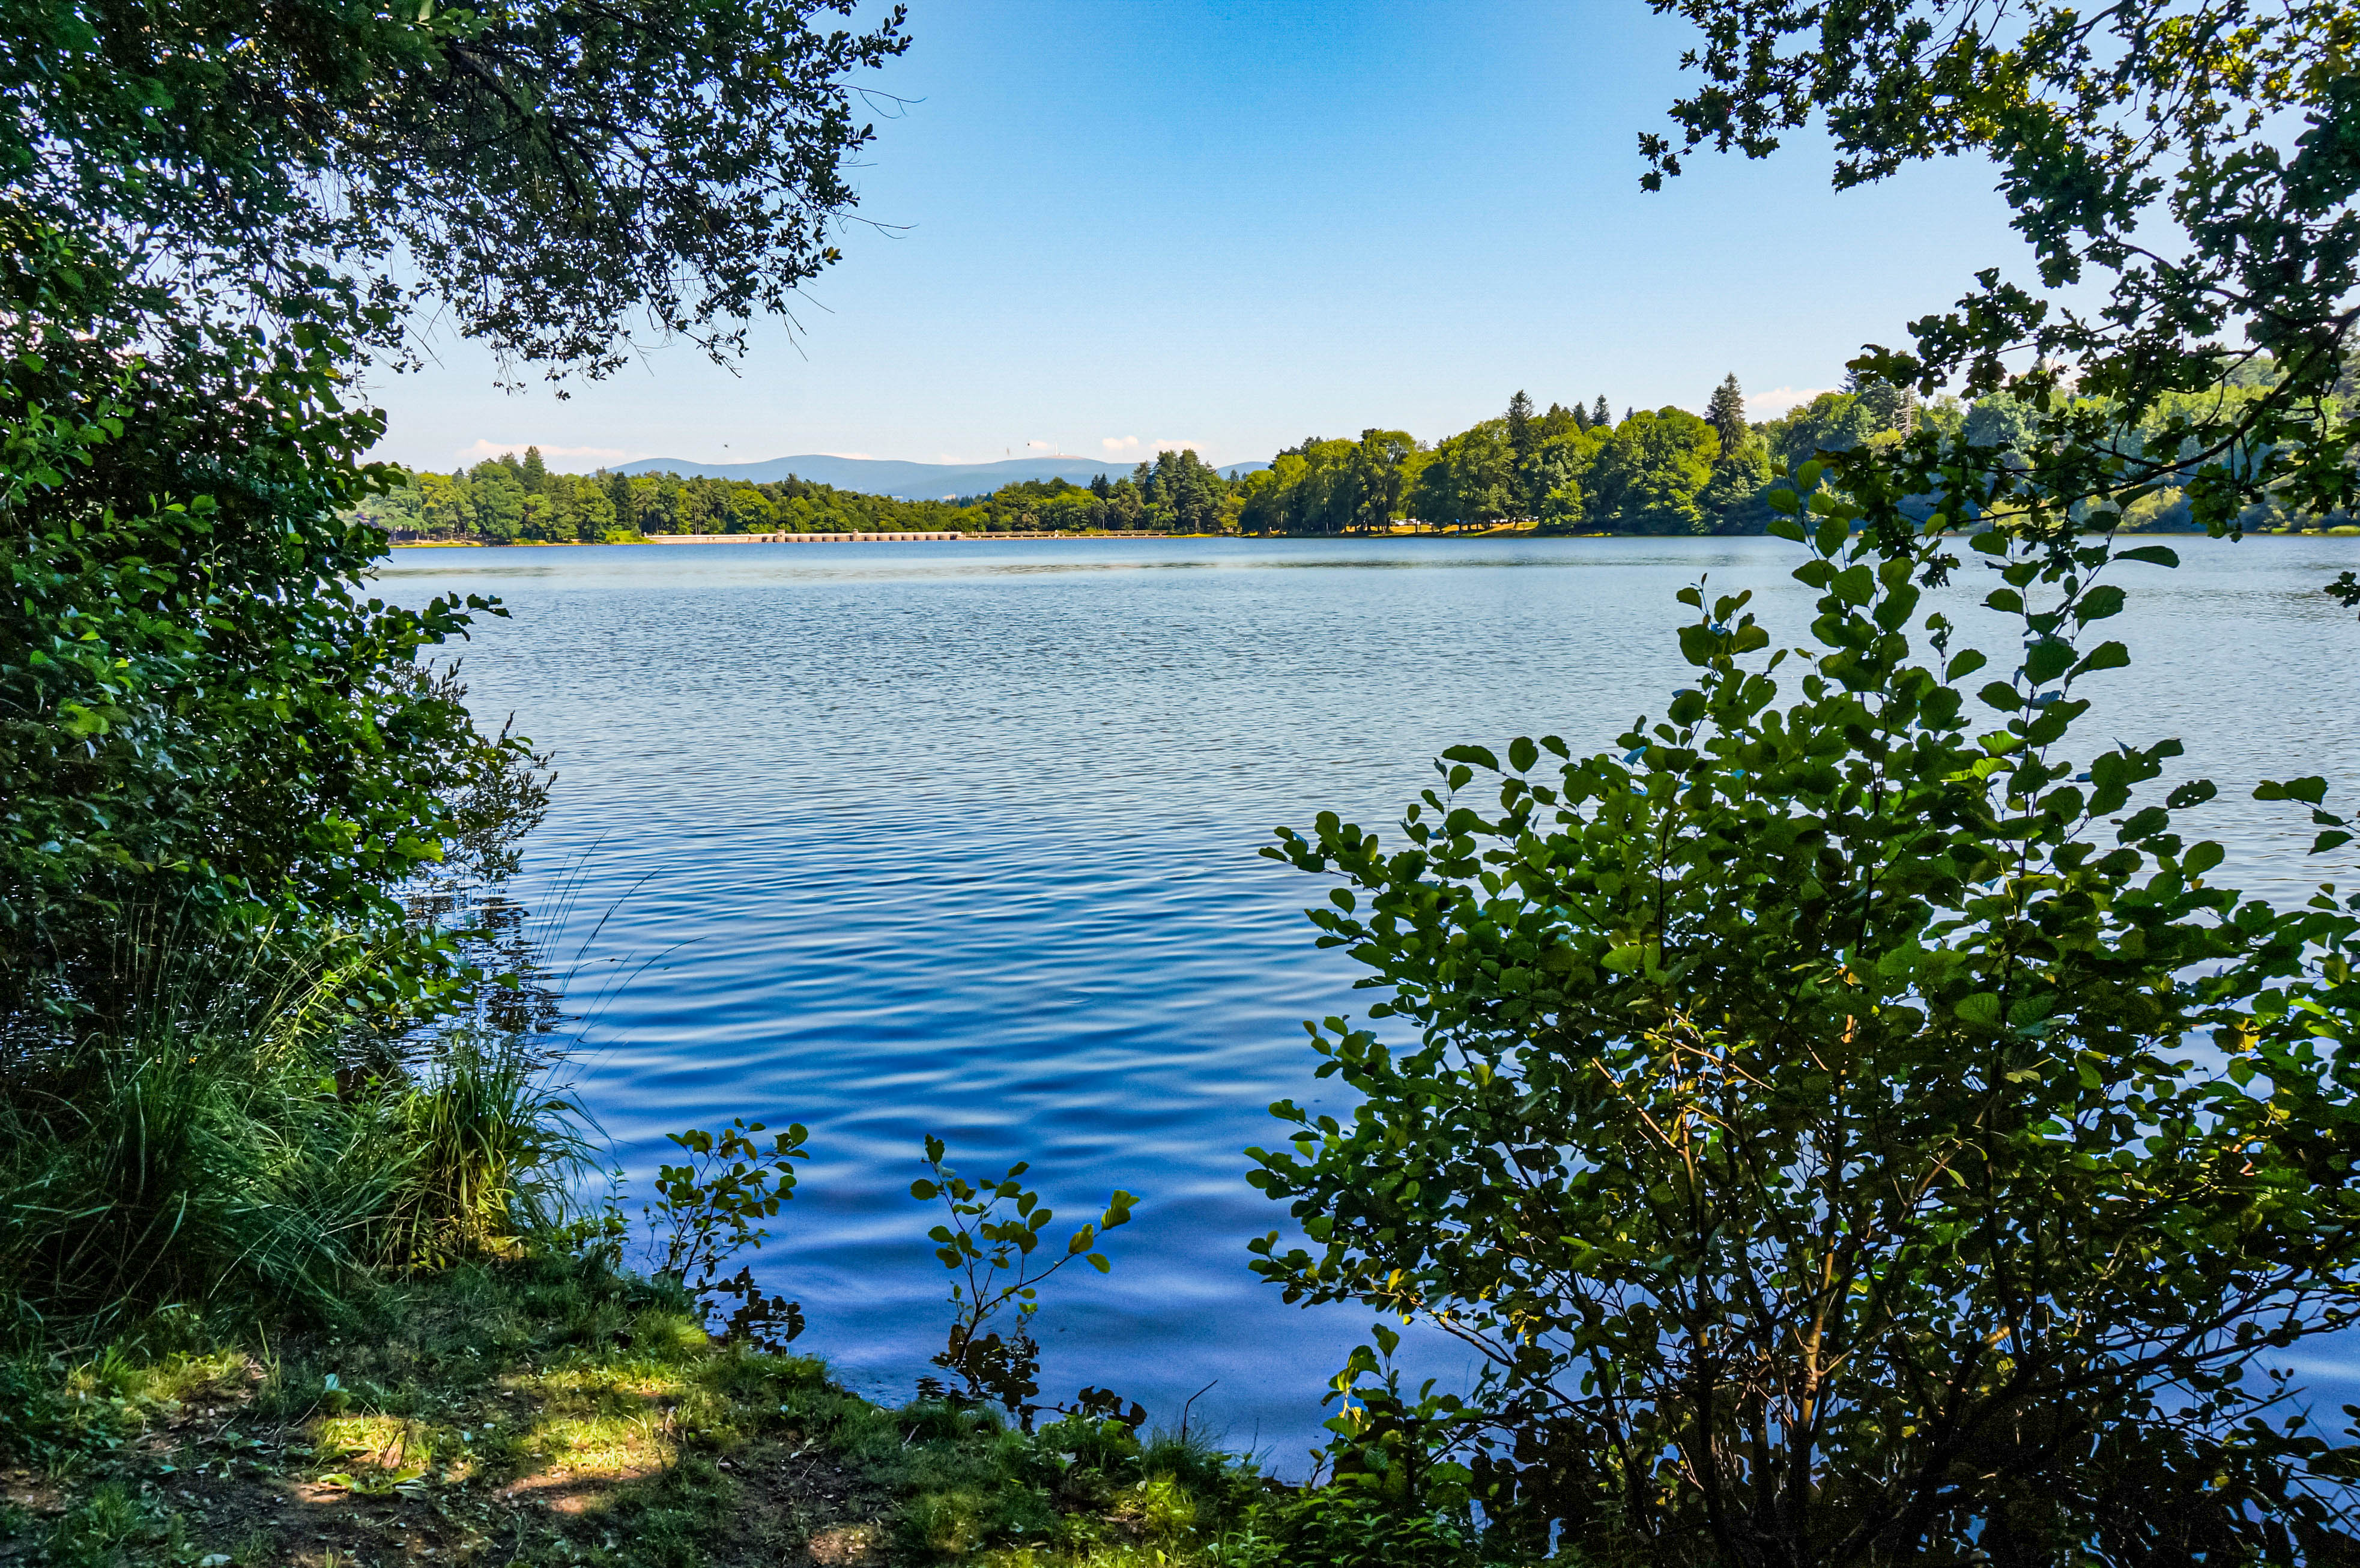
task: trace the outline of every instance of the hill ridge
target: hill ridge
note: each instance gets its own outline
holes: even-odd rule
[[[614,466],[610,471],[629,475],[665,473],[767,483],[793,477],[843,489],[904,499],[931,499],[985,494],[1011,483],[1058,478],[1082,486],[1099,474],[1117,480],[1129,474],[1137,461],[1101,460],[1066,455],[1046,457],[1014,458],[986,464],[927,464],[902,460],[844,457],[823,454],[805,454],[741,464],[701,463],[669,457],[648,458]],[[1223,475],[1258,470],[1269,466],[1265,461],[1218,465]]]

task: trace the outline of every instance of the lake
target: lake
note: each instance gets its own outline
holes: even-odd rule
[[[814,1157],[756,1271],[806,1308],[805,1338],[853,1387],[901,1398],[942,1342],[946,1279],[923,1234],[935,1216],[908,1196],[928,1132],[972,1175],[1024,1157],[1065,1226],[1121,1186],[1144,1198],[1132,1225],[1109,1236],[1110,1277],[1070,1269],[1043,1293],[1044,1394],[1111,1386],[1170,1425],[1200,1387],[1192,1419],[1298,1473],[1318,1432],[1324,1384],[1370,1321],[1359,1310],[1291,1309],[1246,1271],[1245,1243],[1284,1217],[1244,1183],[1244,1146],[1277,1137],[1270,1101],[1344,1107],[1311,1073],[1302,1020],[1365,1007],[1349,960],[1314,948],[1302,913],[1325,889],[1255,852],[1279,823],[1306,828],[1322,808],[1384,828],[1427,782],[1441,747],[1547,732],[1600,750],[1687,678],[1674,639],[1679,587],[1750,587],[1775,640],[1801,637],[1810,599],[1786,577],[1799,547],[1752,540],[1060,541],[945,543],[401,550],[382,573],[382,592],[400,603],[460,590],[497,594],[513,619],[484,622],[464,657],[474,708],[554,750],[561,780],[518,887],[569,984],[577,1080],[636,1183],[670,1150],[664,1133],[745,1117],[809,1125]],[[2293,897],[2311,883],[2303,814],[2245,799],[2254,778],[2325,773],[2346,801],[2360,784],[2360,627],[2317,588],[2360,560],[2360,540],[2174,540],[2183,568],[2118,567],[2132,607],[2114,625],[2137,663],[2107,679],[2086,740],[2183,738],[2186,770],[2222,783],[2203,830],[2231,845],[2226,878]],[[1428,1343],[1419,1364],[1448,1380],[1465,1371],[1452,1350]]]

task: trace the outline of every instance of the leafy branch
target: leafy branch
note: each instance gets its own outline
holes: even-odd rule
[[[773,1350],[801,1335],[805,1323],[799,1303],[761,1292],[748,1265],[725,1278],[720,1272],[727,1261],[748,1248],[759,1250],[770,1233],[759,1222],[777,1215],[782,1202],[792,1199],[797,1175],[792,1161],[807,1158],[805,1128],[798,1123],[773,1136],[767,1149],[755,1139],[768,1125],[738,1118],[717,1133],[695,1129],[667,1135],[689,1156],[687,1163],[660,1167],[656,1201],[642,1210],[650,1223],[653,1272],[677,1281],[715,1310],[722,1299],[736,1301],[724,1321],[725,1338]]]
[[[931,1175],[912,1182],[911,1194],[920,1202],[941,1202],[947,1217],[927,1233],[944,1266],[954,1276],[949,1297],[955,1311],[945,1348],[932,1362],[961,1377],[967,1398],[998,1403],[1019,1417],[1027,1431],[1039,1407],[1031,1400],[1038,1391],[1039,1349],[1028,1328],[1040,1305],[1039,1286],[1079,1257],[1104,1275],[1111,1263],[1096,1246],[1101,1233],[1128,1223],[1138,1199],[1118,1188],[1097,1222],[1074,1231],[1062,1252],[1043,1253],[1043,1234],[1054,1214],[1021,1179],[1031,1168],[1020,1160],[996,1178],[972,1182],[945,1164],[945,1141],[929,1135],[925,1141],[925,1161]],[[1103,1414],[1109,1397],[1100,1390],[1085,1389],[1078,1402],[1083,1409]],[[1016,1320],[1006,1335],[987,1326],[1012,1307]],[[945,1390],[928,1378],[920,1390],[937,1397]]]

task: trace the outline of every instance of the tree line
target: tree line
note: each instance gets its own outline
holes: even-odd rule
[[[1404,522],[1454,530],[1525,521],[1560,531],[1635,533],[1760,532],[1768,515],[1759,498],[1785,460],[1808,458],[1819,441],[1844,444],[1896,430],[1904,411],[1861,391],[1829,394],[1782,420],[1748,425],[1735,377],[1716,391],[1707,419],[1677,408],[1626,412],[1618,424],[1602,395],[1590,406],[1537,411],[1520,390],[1503,415],[1430,444],[1398,430],[1364,430],[1358,440],[1309,438],[1280,453],[1271,467],[1228,478],[1190,450],[1165,451],[1120,477],[1100,475],[1085,487],[1061,479],[1017,482],[984,496],[923,501],[868,495],[792,477],[767,483],[676,474],[553,473],[537,448],[488,459],[457,474],[413,473],[410,484],[366,499],[356,514],[399,537],[505,543],[606,543],[654,534],[886,532],[1328,534],[1388,531]]]
[[[1524,391],[1514,393],[1504,413],[1429,444],[1400,430],[1365,429],[1356,440],[1311,437],[1281,452],[1268,468],[1228,477],[1189,450],[1165,451],[1119,478],[1101,474],[1085,487],[1061,478],[1016,482],[985,496],[920,501],[867,494],[792,477],[764,483],[679,474],[554,473],[535,446],[450,474],[413,473],[410,484],[364,499],[355,515],[401,538],[490,543],[619,542],[656,534],[951,532],[978,534],[1107,532],[1314,534],[1386,532],[1408,523],[1445,532],[1529,523],[1547,532],[1643,535],[1722,535],[1763,532],[1773,514],[1765,497],[1789,472],[1822,454],[1895,447],[1921,429],[1965,444],[2014,452],[2034,440],[2035,409],[2006,392],[1920,400],[1913,390],[1859,375],[1772,420],[1748,422],[1743,388],[1733,374],[1713,390],[1702,417],[1674,405],[1612,415],[1607,398],[1537,411]],[[2124,508],[2122,526],[2136,532],[2193,527],[2184,489],[2166,485]],[[2275,367],[2264,357],[2234,367],[2219,397],[2253,400],[2274,384]],[[2247,509],[2247,529],[2296,528],[2322,521],[2266,499]],[[2149,442],[2182,410],[2167,402],[2124,433]]]
[[[402,539],[475,541],[486,544],[623,542],[649,535],[901,532],[992,533],[1131,532],[1195,533],[1234,532],[1241,507],[1238,488],[1188,450],[1165,451],[1119,478],[1099,475],[1087,487],[1058,479],[1017,482],[984,496],[914,500],[858,492],[793,477],[768,483],[668,473],[568,475],[551,471],[537,446],[505,455],[456,473],[412,472],[409,484],[364,499],[354,514]]]

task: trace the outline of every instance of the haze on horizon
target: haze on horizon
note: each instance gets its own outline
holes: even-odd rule
[[[1723,374],[1738,374],[1759,419],[1833,385],[1863,341],[1900,342],[1906,322],[1960,295],[1975,269],[2021,260],[1985,163],[1952,160],[1838,196],[1814,137],[1765,162],[1702,156],[1657,196],[1640,192],[1636,134],[1663,125],[1688,29],[1632,0],[1590,5],[1251,5],[1223,0],[1142,0],[1135,5],[914,0],[912,52],[874,80],[879,126],[839,265],[808,290],[795,323],[760,323],[733,374],[683,345],[656,345],[608,382],[507,393],[475,345],[432,339],[440,363],[364,389],[390,416],[379,456],[438,471],[538,444],[552,467],[577,471],[648,457],[737,464],[806,453],[967,465],[1060,451],[1122,467],[1174,445],[1222,464],[1262,459],[1307,435],[1349,435],[1374,424],[1435,438],[1499,411],[1520,387],[1538,400],[1699,409]]]

